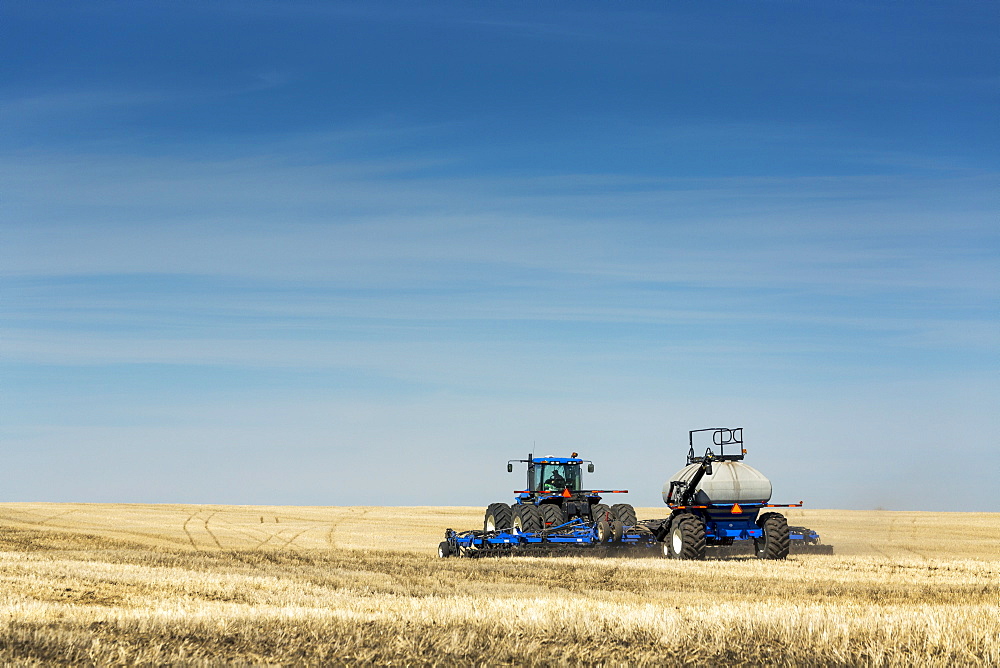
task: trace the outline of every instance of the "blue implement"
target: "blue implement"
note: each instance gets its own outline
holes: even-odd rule
[[[514,527],[488,531],[474,530],[458,532],[448,528],[444,534],[449,553],[440,556],[473,557],[569,552],[584,549],[599,549],[603,551],[616,551],[632,549],[657,549],[658,542],[653,534],[645,527],[641,525],[626,527],[618,523],[598,522],[589,524],[579,517],[562,524],[539,531],[522,531]]]

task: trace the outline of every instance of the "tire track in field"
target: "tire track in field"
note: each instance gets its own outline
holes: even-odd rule
[[[911,519],[909,528],[910,540],[912,542],[918,542],[916,524],[916,519],[915,517]],[[903,547],[908,551],[913,553],[919,556],[925,560],[929,561],[930,559],[927,555],[915,549],[908,547]]]
[[[246,539],[248,547],[241,547],[237,546],[233,549],[242,549],[255,550],[259,546],[267,542],[273,538],[274,534],[258,529],[231,524],[226,525],[228,531],[238,534]],[[265,538],[261,538],[262,534]]]
[[[193,548],[199,551],[201,548],[197,545],[191,532],[188,528],[188,524],[201,512],[201,508],[193,512],[184,522],[182,526],[183,530],[187,536]]]
[[[288,549],[296,552],[300,549],[290,543],[300,536],[306,530],[293,534],[290,538],[286,538],[283,534],[288,532],[287,531],[283,531],[275,535],[275,538],[283,542],[274,546],[276,549],[281,550]]]
[[[336,522],[332,522],[329,527],[325,534],[325,541],[331,549],[336,549],[336,543],[333,537],[336,527]]]
[[[230,549],[248,549],[252,551],[258,550],[274,539],[286,540],[283,535],[292,530],[284,527],[275,531],[259,528],[255,525],[241,525],[225,521],[225,511],[215,511],[203,520],[204,527],[216,546],[221,550]],[[241,537],[248,542],[242,546],[238,544],[232,544],[228,548],[222,544],[216,532],[221,529],[239,535],[234,539],[239,543]],[[217,515],[221,516],[214,521],[210,521]],[[266,527],[270,525],[261,524]]]
[[[9,521],[17,522],[31,526],[40,526],[70,514],[79,512],[79,509],[72,509],[66,511],[47,516],[42,514],[29,511],[19,510],[10,511]],[[15,516],[20,515],[20,520]]]
[[[896,547],[916,555],[928,562],[930,559],[928,556],[914,549],[904,546],[900,545]]]
[[[889,554],[878,547],[877,547],[875,543],[869,542],[867,544],[869,548],[887,559],[891,558]]]
[[[356,513],[352,512],[349,508],[344,515],[333,520],[329,524],[329,528],[325,535],[325,541],[331,549],[337,549],[337,543],[334,537],[338,526],[345,521],[354,517],[362,518],[370,512],[370,509],[363,509]]]
[[[317,527],[309,527],[302,530],[295,534],[284,543],[281,547],[291,549],[297,552],[301,551],[302,547],[294,546],[291,544],[302,535]]]
[[[36,523],[39,525],[44,525],[52,521],[80,511],[77,509],[72,509],[64,512],[53,515],[42,520]]]
[[[902,531],[896,528],[897,518],[890,519],[888,530],[888,542],[889,546],[895,549],[915,555],[928,562],[929,557],[925,554],[904,544],[905,539],[898,536]],[[915,526],[916,519],[912,519],[910,527],[910,534],[912,540],[916,536]],[[883,553],[884,556],[888,556]]]
[[[262,548],[262,547],[273,539],[278,538],[282,538],[281,534],[285,533],[286,529],[282,529],[275,533],[268,534],[268,536],[254,547],[253,550],[257,550]]]
[[[281,529],[276,533],[250,527],[245,527],[233,524],[224,524],[225,530],[237,536],[236,541],[243,540],[244,542],[221,548],[224,549],[234,549],[255,551],[282,534],[287,532],[287,529]],[[217,522],[213,524],[218,531],[219,523]]]
[[[299,552],[310,548],[294,545],[295,541],[308,532],[319,530],[324,528],[324,523],[309,519],[301,519],[301,521],[307,522],[312,525],[304,528],[297,532],[289,538],[285,538],[278,533],[273,536],[285,541],[279,548],[287,548]],[[325,534],[327,543],[332,545],[332,534],[336,526],[341,520],[335,520]]]
[[[203,522],[204,528],[215,544],[220,551],[223,547],[218,539],[216,535],[211,529],[209,525],[210,520],[216,515],[218,514],[218,511],[213,511],[205,518]]]
[[[88,508],[76,508],[48,515],[28,510],[6,510],[6,517],[0,517],[0,525],[20,525],[26,528],[35,528],[43,526],[73,533],[116,540],[132,541],[143,540],[151,544],[194,545],[190,538],[172,537],[161,531],[142,531],[123,526],[114,526],[114,520],[95,518]],[[73,514],[83,518],[60,523],[59,520]]]
[[[345,515],[334,519],[329,523],[329,527],[325,534],[325,541],[330,548],[335,549],[337,548],[337,544],[334,538],[338,525],[340,525],[348,515],[345,512]]]
[[[263,529],[255,528],[249,530],[257,534],[264,534],[266,537],[260,540],[258,536],[253,537],[254,540],[258,540],[257,544],[250,548],[249,549],[253,551],[260,550],[267,544],[273,540],[277,539],[281,540],[285,540],[283,534],[287,533],[291,529],[283,528],[269,532]]]
[[[310,525],[289,536],[297,527],[290,527],[286,525],[277,525],[260,524],[261,527],[273,526],[274,530],[252,526],[245,526],[223,523],[228,531],[234,532],[253,542],[251,546],[241,549],[248,549],[252,551],[260,550],[273,541],[275,548],[280,549],[287,547],[296,550],[305,549],[292,544],[305,533],[322,527],[322,523],[314,519],[298,518],[287,518]],[[213,536],[216,544],[222,549],[221,542]],[[218,529],[219,520],[212,524]],[[206,526],[209,533],[213,533],[210,528]],[[210,520],[211,516],[205,520]]]
[[[308,527],[295,534],[290,538],[286,538],[285,535],[294,529],[282,528],[270,533],[261,529],[250,529],[247,531],[234,530],[258,542],[248,549],[252,551],[256,551],[261,549],[273,540],[284,541],[281,545],[277,546],[279,549],[287,546],[304,533],[316,527]],[[265,537],[260,539],[262,533]]]

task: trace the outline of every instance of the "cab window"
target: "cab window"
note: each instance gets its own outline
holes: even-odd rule
[[[545,491],[559,491],[568,488],[572,490],[580,489],[580,466],[576,464],[541,464],[535,466],[536,476],[536,488]]]

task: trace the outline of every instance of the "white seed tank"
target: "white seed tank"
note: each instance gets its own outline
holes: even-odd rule
[[[720,461],[712,463],[712,474],[703,476],[697,487],[697,491],[694,497],[693,505],[745,503],[766,503],[771,499],[772,489],[770,481],[756,469],[737,461]],[[675,474],[663,485],[662,496],[666,504],[672,481],[690,481],[699,469],[700,464],[690,464]]]

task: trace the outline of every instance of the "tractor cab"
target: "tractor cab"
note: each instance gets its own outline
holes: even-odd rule
[[[545,491],[562,491],[566,489],[573,491],[581,489],[581,467],[582,461],[565,458],[547,458],[535,458],[528,470],[528,477],[529,489]]]
[[[535,531],[559,526],[568,521],[580,520],[592,526],[603,519],[611,523],[613,515],[621,521],[623,526],[634,526],[636,522],[634,511],[628,504],[617,504],[610,506],[601,503],[602,494],[627,493],[627,490],[595,490],[583,488],[583,465],[587,464],[587,473],[593,473],[595,469],[593,462],[580,458],[575,451],[570,457],[560,457],[548,456],[536,457],[531,454],[525,459],[508,460],[507,471],[512,474],[515,463],[527,464],[527,484],[525,489],[515,490],[514,504],[494,503],[489,506],[484,520],[484,531],[491,531],[508,524],[520,530]]]
[[[582,489],[582,468],[583,463],[588,463],[588,472],[594,472],[594,466],[592,462],[578,458],[578,454],[574,452],[571,457],[555,457],[551,456],[535,457],[529,454],[528,458],[524,460],[511,460],[508,464],[508,472],[512,472],[514,461],[527,463],[527,486],[525,492],[561,492],[567,489],[573,492]]]

